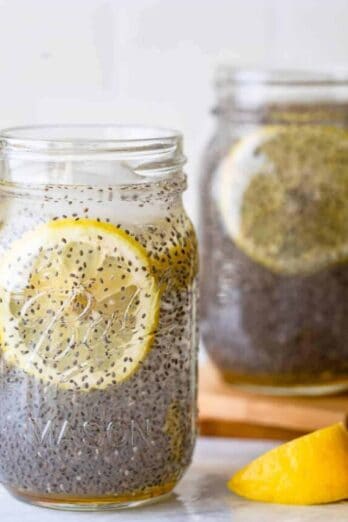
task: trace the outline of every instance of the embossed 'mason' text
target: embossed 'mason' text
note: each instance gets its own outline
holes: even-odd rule
[[[141,422],[135,419],[131,419],[126,421],[118,418],[107,421],[100,422],[95,420],[87,420],[77,425],[72,423],[65,419],[59,421],[54,419],[43,422],[31,417],[26,424],[26,439],[37,446],[59,448],[69,436],[77,437],[82,446],[96,447],[100,449],[128,449],[154,445],[151,435],[150,424],[149,418]]]

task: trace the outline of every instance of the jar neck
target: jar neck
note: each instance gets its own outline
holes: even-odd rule
[[[28,127],[9,129],[0,132],[0,156],[2,164],[0,171],[2,184],[19,190],[24,188],[31,193],[49,190],[57,192],[71,186],[71,190],[87,188],[113,191],[114,193],[131,194],[146,193],[150,196],[160,198],[163,193],[181,193],[186,187],[186,177],[182,170],[185,162],[182,147],[182,135],[174,131],[144,127],[100,126],[86,125],[88,126],[56,126]]]
[[[271,124],[284,123],[292,123],[305,124],[309,123],[342,124],[348,124],[348,76],[319,73],[310,73],[291,71],[250,71],[236,70],[226,67],[218,68],[215,82],[217,97],[217,104],[213,111],[222,122],[236,121],[242,123],[267,123]]]

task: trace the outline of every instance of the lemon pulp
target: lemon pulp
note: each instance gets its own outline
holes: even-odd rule
[[[139,366],[151,347],[158,321],[160,292],[148,255],[139,242],[114,225],[90,219],[71,219],[67,218],[49,222],[28,233],[14,243],[1,262],[0,271],[0,319],[1,345],[4,357],[7,361],[44,382],[55,384],[67,389],[80,390],[102,389],[111,384],[116,384],[128,379]]]

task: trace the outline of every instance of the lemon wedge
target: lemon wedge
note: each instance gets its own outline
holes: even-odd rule
[[[348,260],[348,207],[346,203],[348,196],[348,130],[326,126],[294,125],[263,126],[240,139],[232,148],[220,166],[217,178],[216,199],[224,227],[237,247],[254,261],[276,273],[290,275],[313,273],[333,264]]]
[[[0,265],[0,329],[1,349],[7,362],[45,382],[69,389],[86,391],[102,388],[125,381],[135,372],[151,348],[159,316],[160,291],[146,251],[137,241],[124,231],[114,225],[89,219],[71,219],[67,218],[49,222],[26,234],[14,243],[8,252],[4,255]]]
[[[268,452],[250,463],[235,474],[228,483],[229,489],[239,495],[253,500],[285,504],[316,504],[334,502],[348,498],[348,432],[343,423],[339,423],[317,431],[284,444]]]

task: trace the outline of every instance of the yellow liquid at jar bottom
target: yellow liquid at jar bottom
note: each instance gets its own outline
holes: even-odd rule
[[[325,374],[319,375],[314,378],[313,375],[309,375],[293,376],[292,380],[281,375],[249,375],[236,373],[219,368],[219,371],[226,383],[260,393],[276,395],[325,395],[338,393],[348,389],[348,377]]]
[[[82,497],[65,495],[32,493],[7,486],[7,490],[17,499],[27,503],[54,509],[82,511],[114,510],[139,505],[144,503],[153,502],[170,493],[176,485],[176,482],[170,482],[161,486],[148,487],[132,493],[124,493],[120,495],[90,497],[86,496]]]

